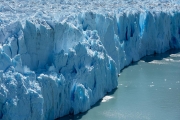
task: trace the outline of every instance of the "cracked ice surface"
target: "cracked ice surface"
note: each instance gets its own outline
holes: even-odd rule
[[[31,0],[27,1],[23,0],[0,0],[0,90],[0,119],[14,119],[18,120],[31,119],[54,119],[70,113],[76,114],[87,110],[107,93],[117,86],[117,76],[121,69],[144,56],[156,53],[161,53],[174,48],[180,48],[180,6],[178,0],[155,0],[151,1],[145,0],[130,0],[126,1],[120,0],[95,1],[87,0],[49,0],[45,1],[41,0]]]

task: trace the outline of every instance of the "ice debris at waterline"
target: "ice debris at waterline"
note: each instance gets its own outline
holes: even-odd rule
[[[45,120],[54,119],[70,113],[76,114],[88,110],[92,105],[117,86],[117,76],[121,69],[144,56],[156,53],[161,53],[173,48],[180,48],[180,6],[178,1],[158,0],[151,1],[145,0],[131,0],[127,1],[117,0],[109,0],[105,1],[101,0],[94,1],[88,0],[56,0],[39,1],[31,0],[27,1],[23,0],[0,0],[0,119],[6,120],[45,119]]]

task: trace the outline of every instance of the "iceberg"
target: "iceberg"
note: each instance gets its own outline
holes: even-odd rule
[[[35,0],[0,0],[0,11],[0,85],[0,119],[7,120],[14,120],[37,119],[48,120],[58,118],[68,114],[77,114],[86,111],[108,92],[117,87],[117,81],[119,72],[126,66],[128,66],[131,62],[140,60],[144,56],[156,53],[162,53],[170,49],[180,49],[180,4],[178,0],[152,0],[127,0],[129,1],[121,0],[108,1],[98,0],[94,1],[88,0]]]

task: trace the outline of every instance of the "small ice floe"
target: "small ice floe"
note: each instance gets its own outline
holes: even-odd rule
[[[164,60],[169,62],[169,61],[173,62],[174,60],[170,58],[163,58]]]
[[[152,61],[148,63],[155,64],[168,64],[166,63],[161,61],[155,60]]]
[[[180,60],[175,60],[170,58],[168,59],[169,58],[164,58],[165,61],[170,62],[180,62]]]
[[[106,102],[115,97],[109,96],[105,96],[102,100],[101,102]]]
[[[180,57],[180,54],[171,54],[170,57]]]

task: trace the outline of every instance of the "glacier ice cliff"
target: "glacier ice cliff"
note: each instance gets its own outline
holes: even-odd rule
[[[180,3],[175,0],[170,1],[154,0],[153,2],[148,0],[142,1],[135,0],[123,1],[113,1],[107,0],[105,3],[103,0],[95,1],[84,1],[80,0],[76,1],[62,0],[41,1],[29,0],[30,1],[20,0],[8,0],[10,1],[0,0],[0,48],[0,119],[6,120],[45,119],[45,120],[54,119],[71,113],[76,114],[87,110],[108,92],[117,87],[118,72],[133,61],[137,61],[144,56],[156,53],[161,53],[171,49],[180,49]]]

